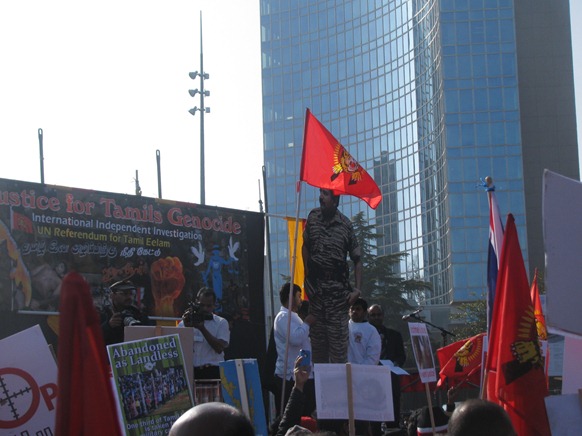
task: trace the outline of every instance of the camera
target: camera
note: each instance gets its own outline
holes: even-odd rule
[[[200,324],[207,320],[213,320],[213,315],[202,310],[200,306],[196,303],[192,301],[188,302],[188,307],[182,316],[185,326],[191,326],[194,324]]]
[[[131,326],[140,325],[143,323],[134,317],[134,313],[130,310],[126,309],[121,312],[123,319],[123,325],[126,326]]]

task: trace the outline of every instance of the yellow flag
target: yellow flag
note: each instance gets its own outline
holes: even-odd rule
[[[295,257],[296,257],[295,272],[293,282],[301,287],[302,291],[301,298],[306,299],[304,288],[304,268],[302,255],[303,237],[303,232],[306,220],[300,218],[297,233],[297,241]],[[289,254],[290,252],[289,261],[290,271],[291,271],[293,259],[296,221],[295,218],[287,217],[287,222],[289,239]]]

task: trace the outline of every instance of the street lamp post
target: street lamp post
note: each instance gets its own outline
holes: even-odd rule
[[[199,76],[200,78],[200,89],[192,89],[188,91],[191,97],[197,96],[195,95],[200,93],[200,107],[195,107],[189,110],[190,114],[195,115],[197,111],[200,111],[200,204],[205,206],[205,168],[204,145],[204,113],[210,113],[210,107],[205,107],[204,98],[209,96],[210,92],[204,89],[204,81],[209,78],[209,74],[204,72],[203,63],[202,23],[202,12],[200,12],[200,72],[197,71],[189,73],[189,77],[194,80]]]

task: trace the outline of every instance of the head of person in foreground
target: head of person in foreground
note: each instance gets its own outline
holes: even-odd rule
[[[169,436],[187,436],[194,435],[217,436],[255,436],[254,429],[249,419],[241,412],[237,409],[225,403],[217,402],[210,402],[197,405],[186,412],[177,420],[175,421],[170,430]]]
[[[448,428],[448,432],[449,436],[463,436],[467,435],[476,436],[517,436],[507,412],[498,404],[488,401],[480,399],[473,399],[462,402],[454,411],[449,421]]]

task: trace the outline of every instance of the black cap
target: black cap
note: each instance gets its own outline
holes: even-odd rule
[[[121,280],[119,281],[114,283],[110,286],[110,290],[113,292],[123,291],[130,290],[136,290],[136,287],[131,281],[127,280]]]

